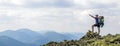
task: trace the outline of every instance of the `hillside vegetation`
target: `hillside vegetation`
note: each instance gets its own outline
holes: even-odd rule
[[[45,46],[120,46],[120,34],[113,35],[109,34],[105,36],[98,35],[97,32],[88,31],[81,39],[77,40],[73,40],[67,41],[69,40],[65,40],[62,42],[56,42],[52,41],[44,45]]]

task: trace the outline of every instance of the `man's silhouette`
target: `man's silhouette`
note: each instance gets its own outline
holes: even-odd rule
[[[98,34],[100,34],[100,26],[99,19],[99,15],[95,15],[95,17],[91,15],[88,15],[95,19],[95,24],[92,25],[92,32],[94,32],[94,27],[97,27],[98,29]]]

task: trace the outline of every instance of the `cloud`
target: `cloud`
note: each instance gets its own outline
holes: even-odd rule
[[[119,25],[120,16],[118,15],[120,15],[119,11],[120,13],[120,8],[119,4],[120,6],[119,0],[109,1],[111,0],[98,0],[100,1],[92,0],[3,0],[5,1],[1,0],[0,1],[0,28],[1,26],[0,30],[15,29],[24,28],[28,28],[34,30],[53,30],[57,32],[86,32],[91,29],[91,25],[94,24],[94,19],[93,19],[88,15],[90,14],[94,15],[98,14],[104,16],[105,16],[105,25],[103,29],[101,29],[105,31],[100,31],[104,34],[108,34],[108,32],[111,33],[119,33],[119,31],[118,31],[120,26]]]
[[[60,31],[64,31],[69,30],[70,27],[71,28],[75,28],[75,27],[71,25],[72,21],[74,21],[75,18],[73,17],[72,13],[72,9],[66,8],[46,8],[32,9],[24,9],[24,7],[21,11],[21,7],[20,9],[11,9],[7,10],[9,9],[2,9],[4,10],[0,11],[1,13],[0,17],[1,16],[0,20],[1,20],[0,24],[1,23],[0,27],[1,26],[0,30],[1,28],[1,30],[14,29],[25,28],[29,28],[35,30],[54,30],[59,32]],[[70,29],[71,30],[71,31],[75,29]],[[63,26],[64,24],[64,28]]]
[[[118,24],[120,25],[120,21]]]
[[[74,4],[76,4],[76,7],[85,8],[100,8],[98,9],[103,8],[111,8],[119,6],[120,2],[119,4],[120,1],[118,0],[113,0],[115,1],[109,0],[98,0],[100,1],[92,0],[74,0]]]
[[[47,7],[72,7],[73,5],[72,0],[3,0],[5,1],[1,0],[0,0],[1,4],[0,2],[0,6],[5,7],[21,7],[30,8],[34,8]]]
[[[52,0],[54,1],[50,0],[46,0],[48,1],[43,1],[41,2],[37,1],[39,2],[33,1],[28,2],[27,6],[29,6],[34,7],[32,6],[37,7],[52,7],[50,6],[57,7],[72,7],[73,5],[71,1],[72,0]]]

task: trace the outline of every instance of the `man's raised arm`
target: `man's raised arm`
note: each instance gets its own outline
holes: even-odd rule
[[[96,18],[95,17],[89,14],[89,16],[91,16],[92,18]]]

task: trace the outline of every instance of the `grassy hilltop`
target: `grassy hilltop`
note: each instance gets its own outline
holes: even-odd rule
[[[65,40],[62,42],[56,42],[52,41],[44,45],[45,46],[120,46],[120,34],[113,35],[109,34],[105,36],[98,35],[96,32],[89,31],[85,34],[87,35],[85,35],[79,40],[73,40],[67,41],[69,40]]]

